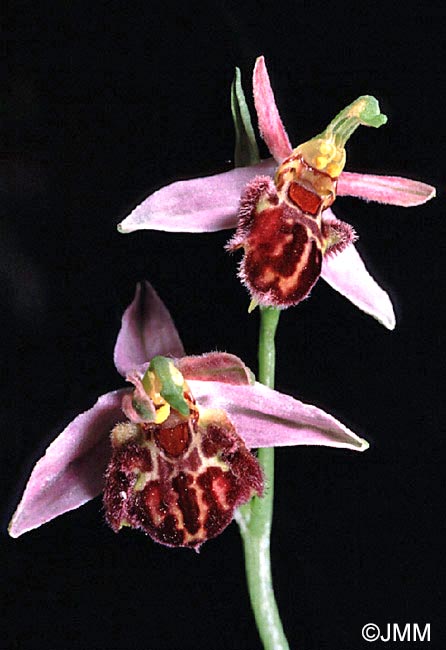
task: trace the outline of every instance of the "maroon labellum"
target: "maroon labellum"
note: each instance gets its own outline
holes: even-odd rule
[[[244,248],[244,255],[239,268],[239,276],[248,288],[255,303],[279,307],[286,307],[295,305],[308,296],[310,291],[320,276],[324,254],[333,248],[333,252],[339,252],[356,238],[352,227],[333,218],[327,225],[322,220],[322,213],[335,199],[336,181],[325,174],[313,169],[296,156],[290,156],[279,169],[274,183],[270,177],[256,177],[245,189],[241,199],[237,231],[227,245],[228,251]]]
[[[116,533],[124,526],[142,529],[154,540],[168,546],[190,547],[198,550],[203,542],[218,535],[232,521],[235,508],[248,500],[255,494],[261,496],[263,489],[262,472],[256,459],[249,451],[222,409],[199,409],[190,402],[191,415],[187,418],[173,411],[167,420],[161,424],[143,423],[125,423],[116,425],[112,433],[113,454],[106,473],[104,500],[107,521]]]
[[[233,251],[243,246],[245,253],[239,268],[239,276],[249,289],[253,299],[265,305],[284,306],[295,304],[306,297],[320,275],[324,240],[320,226],[312,217],[303,213],[296,207],[280,200],[273,182],[269,177],[256,177],[246,189],[242,197],[237,231],[226,247]]]

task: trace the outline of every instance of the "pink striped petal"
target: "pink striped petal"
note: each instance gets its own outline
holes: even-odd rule
[[[102,395],[93,407],[75,418],[47,449],[44,456],[37,462],[25,489],[22,499],[10,523],[9,534],[15,538],[37,527],[66,512],[79,507],[99,494],[103,488],[103,477],[111,452],[109,437],[112,428],[123,416],[121,409],[122,396],[129,390],[123,389]]]
[[[321,276],[329,285],[344,296],[360,309],[373,317],[390,330],[394,329],[396,324],[394,310],[388,294],[380,287],[368,272],[359,254],[353,244],[349,244],[342,252],[334,255],[326,255],[323,260]]]
[[[185,354],[181,340],[169,312],[160,298],[148,281],[138,283],[133,301],[127,308],[123,315],[121,328],[117,338],[114,353],[115,366],[120,374],[125,377],[129,371],[150,360],[157,355],[180,357]]]
[[[386,176],[343,172],[338,180],[337,193],[338,196],[354,196],[367,200],[406,207],[414,206],[422,204],[435,197],[436,193],[435,188],[427,184],[417,181],[395,176]]]
[[[259,129],[262,137],[267,145],[270,151],[279,164],[292,153],[292,147],[280,117],[276,104],[265,63],[264,57],[262,56],[257,58],[254,69],[253,78],[253,87],[255,107],[257,112]]]
[[[289,396],[280,393],[261,384],[237,386],[215,382],[188,381],[198,404],[203,407],[224,409],[249,448],[262,447],[303,445],[319,445],[351,449],[361,451],[367,449],[369,445],[332,416],[314,406],[303,403]]]
[[[180,359],[176,360],[176,365],[186,380],[217,381],[236,385],[253,383],[254,379],[252,374],[248,367],[236,356],[228,353],[216,352],[212,352],[197,356],[187,356]]]
[[[256,165],[237,168],[221,174],[173,183],[155,192],[146,199],[127,217],[117,226],[120,233],[128,233],[138,230],[159,230],[171,232],[189,232],[193,233],[217,231],[236,227],[240,195],[245,185],[258,174],[274,174],[276,165],[271,158]]]

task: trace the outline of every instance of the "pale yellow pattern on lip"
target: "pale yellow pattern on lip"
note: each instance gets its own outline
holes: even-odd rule
[[[315,241],[311,235],[311,233],[307,227],[306,229],[308,238],[303,251],[296,266],[296,268],[292,275],[285,277],[280,277],[279,284],[280,291],[285,295],[291,292],[295,287],[302,272],[308,264],[312,246],[312,243]]]
[[[261,278],[262,282],[269,283],[270,283],[275,279],[277,275],[270,267],[266,267],[262,272]]]

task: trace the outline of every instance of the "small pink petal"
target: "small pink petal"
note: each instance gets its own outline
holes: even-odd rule
[[[353,173],[349,172],[343,172],[338,180],[337,193],[338,196],[354,196],[367,200],[406,207],[414,206],[422,204],[435,197],[436,191],[434,187],[424,183],[400,177]]]
[[[280,163],[292,153],[292,147],[280,117],[276,104],[265,63],[264,57],[262,56],[257,58],[254,69],[253,78],[253,87],[255,107],[257,112],[259,129],[262,137],[277,162]]]
[[[176,360],[175,364],[186,380],[217,381],[236,385],[253,383],[252,374],[248,367],[236,356],[228,353],[216,352],[209,353],[197,356],[187,356],[180,359]]]
[[[362,451],[368,448],[368,443],[360,438],[332,416],[314,406],[303,403],[291,397],[280,393],[261,384],[236,386],[214,382],[189,381],[190,388],[199,406],[207,408],[220,408],[224,410],[249,448],[262,447],[304,445],[319,445],[352,449]]]
[[[14,514],[9,527],[9,534],[15,538],[37,527],[66,512],[79,507],[99,494],[103,488],[103,478],[111,452],[109,435],[113,427],[123,416],[121,409],[122,396],[126,394],[127,389],[122,389],[102,395],[93,407],[75,418],[47,449],[44,456],[38,461],[33,470],[20,503]]]
[[[328,256],[338,254],[350,244],[354,243],[358,238],[356,233],[352,226],[349,224],[331,216],[333,214],[330,210],[330,216],[324,216],[322,220],[322,231],[327,241],[327,249],[325,253]]]
[[[117,338],[114,353],[114,361],[118,372],[125,377],[129,371],[150,360],[157,355],[181,357],[185,354],[183,346],[173,321],[166,307],[148,281],[138,283],[133,301],[127,308],[123,315],[121,328]]]
[[[368,272],[359,254],[353,244],[349,244],[344,250],[337,254],[324,256],[322,267],[321,277],[333,288],[344,296],[360,309],[375,318],[389,330],[393,330],[396,324],[394,310],[388,294],[380,287]]]
[[[256,165],[237,168],[221,174],[173,183],[162,188],[149,196],[127,217],[117,226],[120,233],[128,233],[138,230],[159,230],[171,232],[209,232],[233,228],[237,225],[237,214],[241,192],[246,184],[257,174],[274,174],[276,165],[271,158]]]
[[[142,383],[142,378],[145,374],[134,370],[127,375],[126,380],[134,385],[135,389],[124,396],[122,400],[122,410],[128,420],[134,423],[154,422],[156,418],[156,409],[154,403],[147,393]],[[139,407],[138,412],[135,407],[136,402]]]

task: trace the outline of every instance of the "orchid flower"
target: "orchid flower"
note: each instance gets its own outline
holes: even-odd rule
[[[255,382],[250,371],[238,357],[227,353],[213,352],[197,356],[185,356],[183,346],[169,312],[149,283],[138,285],[133,300],[124,313],[114,352],[115,367],[136,387],[116,390],[100,396],[93,407],[76,417],[50,445],[33,469],[22,498],[9,527],[10,536],[17,537],[92,499],[103,491],[106,519],[116,532],[125,525],[142,529],[158,542],[171,546],[186,546],[198,549],[203,542],[221,532],[232,520],[235,508],[263,490],[263,475],[257,460],[248,448],[294,445],[321,445],[363,451],[369,445],[333,417],[321,410]]]
[[[237,232],[227,245],[231,251],[242,246],[245,250],[240,269],[240,277],[247,286],[253,299],[251,308],[259,304],[282,307],[296,304],[308,295],[319,276],[362,310],[371,315],[389,329],[395,328],[395,316],[389,296],[371,277],[353,243],[357,237],[351,226],[337,220],[330,208],[336,196],[349,196],[405,207],[420,205],[435,196],[435,189],[424,183],[394,176],[385,176],[344,172],[346,141],[359,124],[378,127],[386,121],[373,97],[363,96],[342,111],[321,134],[293,150],[278,111],[263,57],[259,57],[255,66],[253,80],[254,98],[260,132],[274,158],[212,176],[173,183],[152,194],[118,225],[118,230],[123,233],[146,229],[180,232],[209,232],[237,227]],[[240,103],[245,102],[241,89]],[[246,105],[241,110],[247,112]]]

